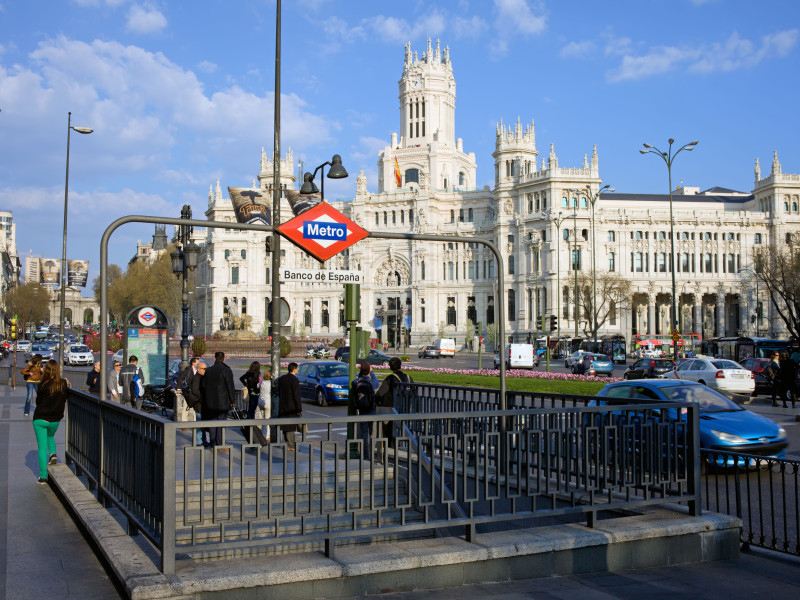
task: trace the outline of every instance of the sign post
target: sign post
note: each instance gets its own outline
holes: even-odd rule
[[[356,376],[356,370],[357,358],[360,340],[357,330],[357,325],[360,320],[360,284],[345,284],[345,302],[344,306],[345,314],[345,320],[348,325],[349,336],[350,340],[349,357],[348,386],[351,392],[352,382]],[[348,394],[348,407],[347,412],[348,416],[353,416],[357,414],[355,406],[355,399]],[[348,440],[355,439],[355,423],[348,423],[348,431],[347,436]],[[348,442],[348,449],[344,454],[351,455]]]

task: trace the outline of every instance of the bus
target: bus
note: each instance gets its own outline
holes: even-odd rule
[[[708,356],[728,359],[739,362],[751,357],[760,358],[770,358],[773,351],[781,351],[789,348],[789,341],[757,337],[752,338],[746,337],[720,337],[705,340],[702,345],[702,353]]]
[[[672,353],[672,347],[673,345],[672,336],[667,334],[635,334],[633,342],[633,350],[635,351],[641,348],[646,349],[655,349],[662,350],[666,356]],[[700,353],[702,348],[702,337],[696,333],[690,333],[688,334],[681,334],[677,344],[679,352],[689,355]]]

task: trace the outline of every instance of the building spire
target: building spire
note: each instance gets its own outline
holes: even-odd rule
[[[758,182],[761,178],[761,170],[759,160],[756,156],[755,163],[755,181]]]
[[[776,149],[774,152],[772,164],[772,175],[781,175],[781,167],[780,163],[778,159],[778,153]]]

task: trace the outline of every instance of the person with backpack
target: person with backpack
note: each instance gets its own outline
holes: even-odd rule
[[[361,363],[359,374],[351,384],[350,395],[359,416],[370,416],[376,414],[376,394],[371,375],[371,365],[366,360]],[[367,461],[371,459],[371,444],[372,432],[374,421],[365,421],[358,424],[358,434],[363,443],[364,451],[364,457]]]
[[[243,385],[243,389],[247,389],[248,407],[248,419],[253,419],[258,405],[261,379],[260,372],[261,366],[258,361],[253,361],[247,371],[238,378]]]
[[[24,408],[24,416],[29,416],[30,412],[31,402],[37,391],[42,375],[43,370],[42,363],[42,356],[37,353],[32,356],[29,363],[20,371],[26,382],[27,393]]]
[[[394,407],[399,398],[400,383],[413,383],[413,379],[401,370],[402,364],[401,360],[397,357],[392,357],[389,362],[391,372],[383,381],[377,393],[377,403],[383,410],[381,411],[390,414],[395,413]],[[383,437],[387,438],[390,447],[394,447],[394,423],[390,421],[382,424],[382,428]]]
[[[118,379],[122,390],[121,403],[130,405],[137,410],[141,410],[143,399],[144,378],[142,369],[138,367],[138,357],[132,354],[129,358],[129,364],[123,367],[119,372]]]
[[[772,353],[771,360],[764,369],[763,373],[766,379],[771,382],[772,388],[772,397],[771,399],[773,407],[777,407],[778,379],[780,371],[780,366],[779,362],[780,356],[779,352],[776,351]]]

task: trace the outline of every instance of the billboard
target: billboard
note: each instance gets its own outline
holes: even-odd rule
[[[269,195],[270,191],[250,188],[237,188],[227,187],[238,223],[271,224]]]
[[[87,283],[89,267],[89,261],[85,260],[67,260],[68,272],[68,285],[73,286],[86,287]]]
[[[39,258],[40,266],[39,270],[40,274],[40,283],[44,285],[54,285],[60,283],[61,259],[43,258]]]

